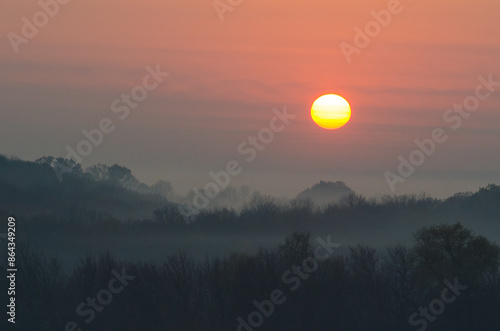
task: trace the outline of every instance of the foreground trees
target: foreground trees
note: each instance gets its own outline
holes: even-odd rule
[[[317,242],[311,239],[308,233],[293,233],[283,245],[273,250],[261,250],[254,255],[234,254],[224,258],[213,258],[198,262],[183,252],[168,256],[163,263],[129,263],[117,261],[109,254],[84,259],[71,271],[63,272],[57,261],[45,258],[31,249],[19,249],[18,309],[17,324],[19,330],[64,330],[68,321],[74,321],[84,330],[237,330],[236,318],[241,316],[246,322],[251,311],[258,311],[254,302],[263,304],[273,290],[279,289],[287,299],[281,304],[275,305],[272,312],[261,310],[262,322],[252,330],[419,330],[409,323],[409,317],[420,309],[424,309],[441,297],[446,282],[463,284],[462,293],[426,322],[429,330],[500,330],[500,306],[499,247],[458,224],[426,227],[416,232],[414,248],[398,245],[380,251],[361,245],[349,248],[346,254],[335,253],[326,260],[318,262],[318,268],[306,275],[294,274],[301,279],[300,285],[293,291],[281,280],[284,270],[292,270],[307,258],[313,256]],[[131,276],[126,287],[104,305],[99,305],[99,293],[110,287],[113,270],[124,271]],[[78,305],[97,293],[97,299],[94,319],[87,323],[77,309]],[[8,288],[4,277],[0,285]]]

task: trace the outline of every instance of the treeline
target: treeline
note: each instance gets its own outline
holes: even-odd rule
[[[396,245],[380,251],[361,245],[350,247],[347,254],[341,254],[324,244],[335,240],[335,233],[312,238],[307,233],[295,232],[277,249],[260,250],[257,254],[233,254],[227,257],[209,258],[199,263],[183,252],[167,256],[162,263],[122,262],[105,253],[84,258],[71,272],[63,272],[57,260],[47,258],[28,247],[18,247],[18,273],[16,296],[17,309],[16,324],[18,330],[77,330],[76,325],[83,330],[176,330],[180,331],[211,330],[347,330],[500,330],[500,300],[499,247],[458,224],[425,227],[415,232],[413,246]],[[1,277],[1,288],[7,288],[7,278]]]
[[[437,199],[424,195],[383,196],[377,199],[369,199],[355,193],[342,182],[321,182],[302,192],[294,199],[286,200],[250,191],[250,187],[226,188],[208,206],[197,214],[186,217],[183,204],[192,202],[192,194],[182,197],[176,195],[170,183],[162,180],[150,186],[139,182],[127,168],[115,164],[111,166],[99,164],[84,169],[73,161],[60,158],[44,157],[32,162],[0,156],[0,216],[8,216],[13,213],[34,231],[40,228],[79,231],[90,229],[106,231],[150,230],[185,231],[271,231],[283,229],[288,233],[297,229],[322,229],[329,224],[335,224],[338,230],[350,232],[361,225],[365,228],[393,229],[408,226],[413,229],[429,224],[459,221],[466,225],[481,224],[489,230],[497,230],[500,208],[500,186],[492,184],[473,193],[458,193],[447,199]],[[59,181],[55,173],[54,167],[69,170],[61,174],[63,180]],[[319,205],[314,198],[324,203]]]
[[[97,232],[113,234],[127,232],[194,232],[201,231],[205,233],[212,232],[222,233],[229,232],[270,232],[289,233],[298,229],[325,231],[330,226],[343,233],[354,233],[372,231],[392,232],[414,230],[425,225],[458,222],[489,232],[500,230],[498,218],[500,214],[500,186],[492,184],[473,193],[459,193],[447,199],[442,200],[423,195],[385,196],[380,199],[369,199],[353,193],[346,196],[338,202],[319,207],[311,199],[294,199],[287,201],[279,201],[270,195],[254,194],[239,212],[226,208],[210,208],[188,218],[184,216],[178,205],[165,202],[146,217],[131,219],[122,219],[108,215],[97,216],[95,212],[87,211],[87,217],[73,220],[53,214],[41,214],[23,220],[26,232],[49,231]],[[134,208],[135,204],[132,199],[128,208]]]
[[[225,208],[208,208],[186,220],[178,206],[168,206],[157,209],[151,217],[143,220],[142,225],[157,229],[164,229],[168,231],[241,231],[251,233],[294,231],[298,229],[304,229],[316,232],[333,227],[337,232],[357,234],[370,232],[386,232],[386,238],[399,231],[407,233],[409,228],[414,230],[426,225],[459,222],[487,232],[500,231],[500,186],[491,184],[475,192],[459,193],[445,200],[433,198],[425,194],[415,195],[387,196],[377,199],[370,199],[358,194],[352,193],[343,197],[338,201],[320,206],[310,199],[298,198],[286,201],[281,201],[269,195],[254,194],[239,212]]]

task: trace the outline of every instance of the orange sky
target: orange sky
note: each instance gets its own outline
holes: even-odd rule
[[[362,1],[338,3],[320,0],[294,4],[287,1],[244,1],[220,20],[211,1],[99,1],[71,2],[60,6],[59,13],[15,54],[7,36],[11,31],[20,35],[23,15],[30,18],[40,9],[38,1],[4,2],[0,17],[0,29],[4,36],[0,45],[0,153],[33,159],[46,155],[64,156],[66,145],[76,145],[82,138],[81,129],[92,129],[103,117],[111,117],[110,106],[113,100],[139,83],[144,75],[146,66],[159,65],[171,74],[126,121],[117,123],[117,129],[85,160],[84,165],[99,163],[119,163],[131,168],[139,179],[149,182],[159,179],[170,180],[181,193],[209,181],[208,172],[222,169],[227,161],[238,156],[236,146],[249,135],[262,129],[272,116],[271,109],[285,106],[298,116],[233,183],[251,182],[263,191],[275,194],[296,192],[320,179],[345,181],[356,190],[368,194],[389,193],[382,173],[397,168],[397,156],[408,154],[414,147],[413,140],[428,137],[433,128],[447,125],[442,120],[443,112],[475,91],[478,76],[492,74],[500,80],[500,20],[500,2],[496,0],[430,2],[422,0],[401,1],[402,10],[360,54],[353,54],[351,63],[347,63],[339,47],[342,42],[353,43],[355,25],[362,28],[372,19],[370,12],[387,8],[388,1]],[[437,195],[500,181],[500,157],[493,151],[500,141],[500,91],[486,101],[449,139],[401,188],[400,193],[426,190]],[[341,130],[334,132],[320,130],[310,119],[309,108],[314,99],[327,92],[343,95],[353,107],[351,121]],[[436,183],[436,178],[445,178],[442,183]]]

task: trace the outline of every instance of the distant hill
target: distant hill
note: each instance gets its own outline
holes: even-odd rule
[[[350,194],[356,193],[344,183],[340,181],[333,182],[329,181],[320,181],[319,183],[315,184],[310,188],[306,189],[297,195],[297,199],[309,199],[313,200],[316,204],[327,204],[333,202],[338,202],[341,198],[346,196]]]
[[[161,194],[155,192],[156,186],[150,187],[137,181],[132,175],[129,169],[118,165],[108,166],[100,164],[83,170],[80,166],[73,163],[69,160],[44,157],[33,162],[10,158],[0,155],[0,212],[14,212],[18,215],[30,216],[43,214],[60,217],[70,221],[97,221],[113,217],[125,220],[150,217],[155,209],[170,204]],[[68,165],[72,167],[72,171],[62,174],[62,181],[59,181],[52,166],[54,161]]]

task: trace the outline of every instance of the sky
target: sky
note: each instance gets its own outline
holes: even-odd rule
[[[357,192],[370,196],[427,192],[434,196],[445,197],[459,191],[475,190],[490,183],[500,183],[500,84],[494,87],[474,111],[468,112],[458,128],[452,129],[458,113],[449,109],[474,98],[481,77],[500,83],[500,5],[499,0],[387,1],[335,1],[315,0],[306,2],[274,1],[185,1],[75,0],[2,1],[0,15],[0,153],[30,160],[49,155],[65,157],[67,145],[74,149],[85,137],[81,130],[97,129],[103,119],[109,119],[113,127],[81,162],[84,167],[99,163],[128,166],[139,180],[151,184],[160,179],[170,181],[178,193],[185,194],[194,187],[201,188],[213,179],[208,173],[223,171],[231,160],[239,161],[242,171],[229,179],[232,186],[247,184],[264,193],[291,197],[320,180],[343,181]],[[351,104],[352,116],[347,125],[337,130],[322,130],[311,120],[310,107],[316,98],[327,93],[341,94]],[[268,126],[276,111],[283,112],[296,115],[249,163],[237,147]],[[141,84],[149,72],[147,68],[169,73],[159,78],[157,86],[123,118],[111,108],[115,101]],[[407,177],[398,172],[400,156],[406,159],[418,148],[414,142],[432,138],[432,131],[440,128],[447,137]],[[378,30],[369,30],[369,43],[354,36],[368,26]],[[375,23],[375,16],[382,11],[391,15],[383,24]],[[399,179],[390,185],[386,178],[388,171]],[[348,54],[344,51],[347,44],[357,51]],[[44,6],[51,15],[40,14]]]

